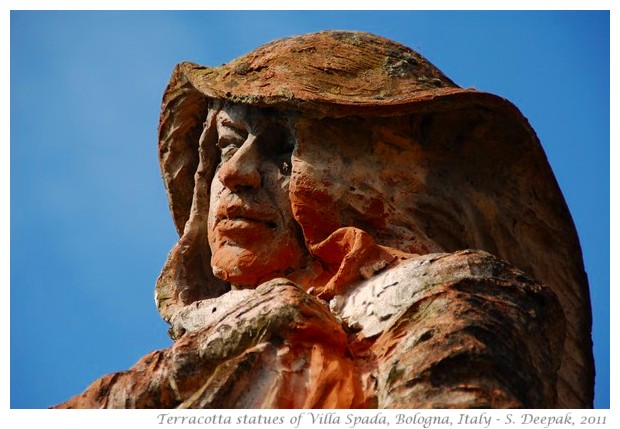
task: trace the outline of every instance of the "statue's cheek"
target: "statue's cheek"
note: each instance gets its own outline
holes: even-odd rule
[[[338,216],[338,212],[335,208],[337,200],[332,184],[320,179],[318,174],[310,168],[303,168],[305,163],[300,161],[293,164],[294,168],[298,166],[302,167],[301,171],[294,170],[289,187],[289,191],[292,213],[295,220],[301,226],[306,242],[311,244],[322,241],[341,226]]]

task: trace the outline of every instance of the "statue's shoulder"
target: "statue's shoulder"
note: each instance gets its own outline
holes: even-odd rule
[[[517,293],[517,289],[530,289],[536,293],[551,293],[529,276],[509,263],[487,252],[467,249],[451,253],[439,253],[417,256],[406,260],[394,267],[385,270],[368,279],[352,285],[345,294],[334,297],[330,303],[331,310],[338,317],[353,331],[359,331],[363,337],[372,337],[385,331],[406,313],[412,306],[419,305],[427,300],[450,295],[453,299],[454,293],[462,295],[470,294],[476,290],[502,288],[496,291],[503,293]],[[516,288],[514,292],[505,288]]]

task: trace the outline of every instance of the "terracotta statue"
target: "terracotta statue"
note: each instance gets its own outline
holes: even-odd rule
[[[128,371],[107,375],[59,407],[300,408],[467,408],[476,407],[573,408],[592,407],[593,385],[589,295],[578,240],[568,209],[534,131],[516,107],[499,96],[459,87],[416,52],[395,42],[367,33],[328,31],[277,40],[215,69],[185,62],[176,67],[164,95],[159,130],[159,159],[173,217],[180,238],[168,257],[156,286],[156,303],[176,343],[168,349],[150,353]]]

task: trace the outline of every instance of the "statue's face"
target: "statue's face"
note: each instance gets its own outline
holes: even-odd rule
[[[276,277],[286,277],[298,267],[306,253],[299,226],[292,216],[289,195],[289,186],[291,167],[291,156],[294,146],[294,139],[284,120],[267,111],[252,107],[236,105],[221,109],[216,117],[217,143],[221,156],[221,161],[211,185],[211,196],[208,223],[213,272],[216,276],[237,286],[252,287]]]

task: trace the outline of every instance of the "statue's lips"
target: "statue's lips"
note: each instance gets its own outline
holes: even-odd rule
[[[252,204],[239,198],[229,198],[232,200],[228,204],[217,206],[215,224],[215,230],[221,239],[229,240],[239,245],[253,245],[273,239],[274,235],[280,223],[280,216],[267,205]]]
[[[246,217],[237,217],[233,218],[224,218],[219,220],[216,227],[220,230],[232,230],[254,228],[267,228],[272,229],[276,228],[276,223],[270,220],[265,220],[257,219]]]
[[[273,240],[277,225],[273,222],[265,221],[249,218],[225,218],[220,220],[215,226],[216,236],[226,244],[242,247],[253,247],[259,244],[267,243]]]
[[[280,218],[270,210],[265,210],[237,200],[235,203],[220,207],[217,211],[217,228],[221,230],[251,229],[256,228],[264,228],[275,229],[277,225],[276,220]]]

